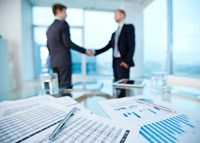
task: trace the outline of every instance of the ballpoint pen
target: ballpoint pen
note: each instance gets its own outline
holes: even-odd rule
[[[49,140],[55,139],[53,138],[62,130],[64,126],[67,122],[77,109],[75,106],[66,116],[61,122],[55,129],[49,137]]]
[[[156,104],[143,101],[139,99],[136,99],[136,102],[143,104],[144,104],[155,107],[159,109],[165,110],[166,111],[175,113],[176,111],[172,109],[168,108],[167,107]]]

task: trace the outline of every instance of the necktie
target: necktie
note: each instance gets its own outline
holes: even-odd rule
[[[114,57],[120,57],[120,54],[118,48],[118,43],[120,32],[120,28],[119,26],[115,33],[115,39],[114,52]]]

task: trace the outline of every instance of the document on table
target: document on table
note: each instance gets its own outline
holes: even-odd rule
[[[62,97],[56,98],[51,96],[45,95],[43,96],[37,96],[29,98],[19,100],[15,101],[11,101],[0,103],[0,117],[7,116],[19,112],[31,109],[32,108],[38,106],[43,103],[46,102],[54,102],[65,107],[72,107],[70,106],[77,107],[79,109],[84,111],[85,112],[91,113],[90,111],[85,108],[73,99],[71,97],[65,96],[67,97]]]
[[[54,101],[60,105],[61,105],[65,107],[75,107],[82,111],[89,113],[90,114],[94,114],[92,112],[87,109],[82,105],[75,101],[75,100],[68,96],[66,96],[64,97],[54,98]]]
[[[56,104],[49,102],[46,104],[41,104],[28,110],[11,115],[5,116],[0,119],[0,143],[27,142],[36,142],[34,143],[45,142],[43,143],[49,142],[49,136],[58,124],[66,115],[70,110]],[[94,115],[87,114],[80,111],[75,113],[71,118],[62,131],[58,134],[53,142],[62,143],[68,143],[74,142],[81,143],[85,142],[98,143],[102,142],[109,143],[133,143],[139,133],[139,128],[137,127],[131,130],[126,127],[122,127],[119,125],[107,119],[102,118]]]
[[[51,96],[43,95],[45,96],[36,96],[29,98],[13,101],[5,101],[1,103],[0,104],[0,117],[6,116],[17,113],[18,112],[27,110],[34,107],[39,106],[42,102],[55,101],[55,98]]]
[[[170,104],[168,104],[165,102],[153,99],[147,98],[144,96],[139,96],[135,97],[128,97],[124,98],[107,100],[99,103],[101,106],[110,118],[114,120],[118,120],[120,119],[124,120],[128,120],[136,122],[143,120],[160,116],[168,114],[174,114],[174,113],[162,110],[158,108],[151,106],[143,104],[136,102],[136,99],[141,99],[149,101],[156,104],[165,106],[166,107],[172,108]],[[179,110],[181,109],[176,109]]]
[[[79,103],[75,101],[75,100],[68,96],[63,96],[65,97],[53,98],[55,99],[55,103],[56,102],[60,105],[67,106],[65,107],[71,106]]]
[[[169,143],[199,143],[200,131],[200,118],[198,118],[192,115],[188,115],[188,113],[179,113],[181,114],[172,115],[168,115],[152,119],[148,119],[144,121],[141,122],[141,129],[139,133],[140,135],[138,136],[137,143]]]
[[[200,129],[200,118],[189,114],[181,109],[170,104],[165,102],[142,96],[132,97],[118,99],[114,99],[101,102],[100,104],[108,115],[109,115],[111,119],[121,122],[125,122],[131,126],[133,124],[138,124],[141,128],[136,142],[139,143],[169,143],[167,142],[174,143],[178,142],[183,143],[189,143],[187,142],[195,143],[199,143]],[[145,99],[154,103],[176,110],[176,113],[169,112],[156,108],[150,106],[135,102],[135,99]]]

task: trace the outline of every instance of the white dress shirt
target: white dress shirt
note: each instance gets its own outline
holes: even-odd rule
[[[55,20],[58,20],[63,21],[60,17],[56,16],[55,15]]]
[[[121,31],[124,24],[125,23],[120,23],[118,26],[118,28],[115,33],[114,42],[114,57],[116,58],[120,58],[121,57],[118,47],[118,42]]]

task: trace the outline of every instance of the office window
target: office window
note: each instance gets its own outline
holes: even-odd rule
[[[47,26],[51,24],[54,20],[54,16],[52,12],[52,9],[49,7],[33,7],[33,24],[36,25],[43,25]]]
[[[82,61],[82,57],[79,52],[75,51],[76,50],[71,50],[72,58],[72,63],[73,61],[72,68],[73,73],[78,74],[80,74],[82,71],[82,67],[81,65]],[[70,31],[72,33],[71,36],[72,41],[80,46],[83,46],[83,29],[81,28],[71,28]]]
[[[50,67],[48,61],[48,57],[49,53],[47,48],[46,45],[47,40],[46,35],[47,27],[35,27],[34,30],[34,45],[35,49],[34,54],[35,52],[35,68],[36,66],[35,70],[36,76],[37,78],[41,73],[50,71]]]
[[[50,7],[33,7],[33,24],[36,25],[47,25],[51,24],[54,20],[54,16],[52,12],[52,8]],[[83,26],[83,10],[81,9],[76,9],[68,8],[67,11],[67,20],[71,26]]]
[[[85,31],[84,35],[85,39],[85,47],[87,48],[98,49],[104,47],[108,43],[111,38],[112,33],[117,29],[117,25],[114,20],[114,13],[112,12],[95,11],[91,10],[86,10],[85,13]],[[102,54],[95,57],[86,57],[87,67],[87,74],[109,75],[111,75],[113,74],[112,69],[112,51],[110,48],[110,50]]]
[[[153,71],[166,71],[167,45],[167,5],[166,0],[155,0],[147,7],[146,7],[143,14],[144,18],[144,68],[144,75],[145,77],[149,77]]]
[[[41,45],[46,45],[47,39],[46,35],[47,27],[35,27],[34,30],[34,40],[35,42],[40,44]]]
[[[83,26],[83,9],[79,9],[69,8],[67,10],[67,20],[71,26]]]
[[[200,15],[199,17],[200,9],[200,1],[198,0],[173,0],[173,60],[173,70],[172,70],[174,75],[186,76],[195,77],[200,77],[200,55],[199,57],[200,51]]]

